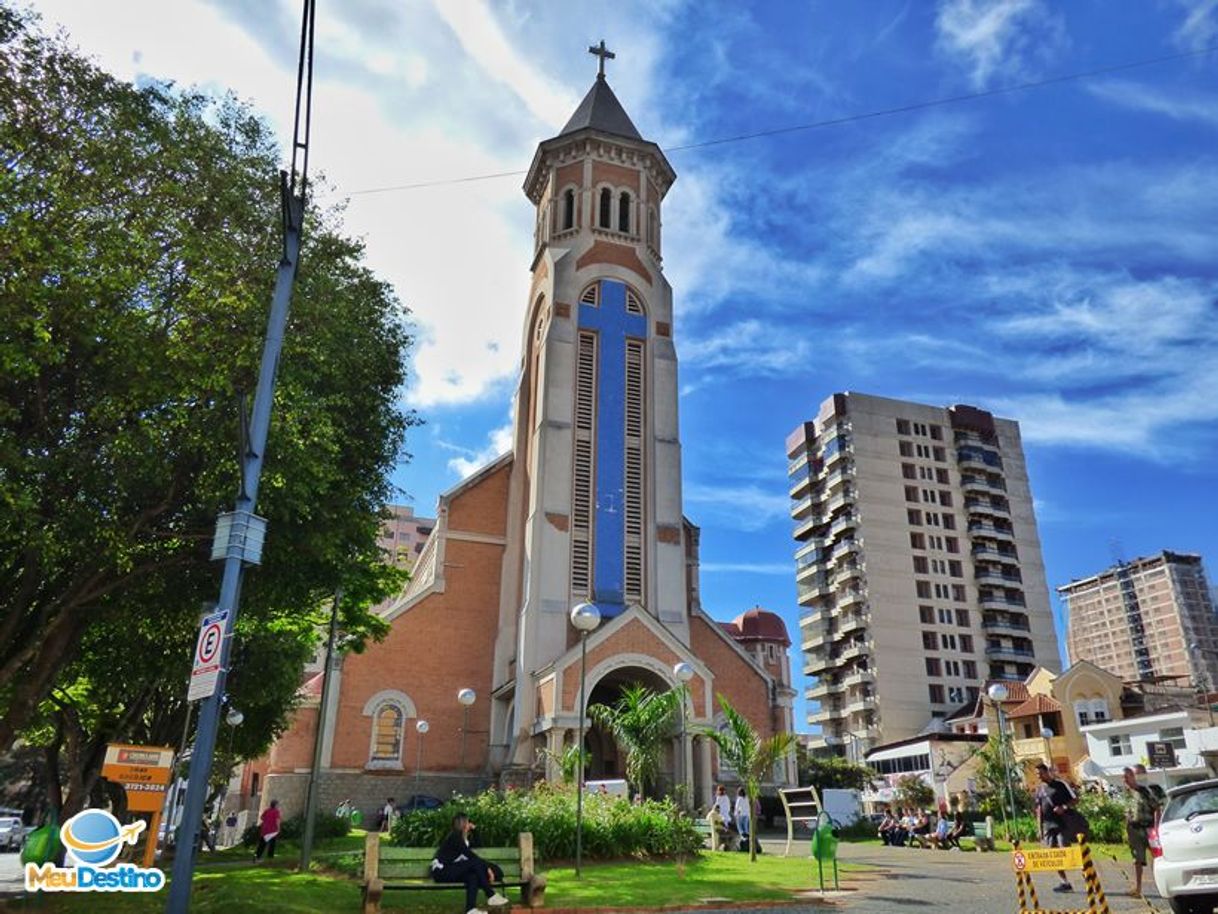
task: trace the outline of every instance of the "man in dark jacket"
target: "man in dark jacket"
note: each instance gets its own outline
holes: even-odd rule
[[[1082,818],[1074,811],[1078,796],[1067,783],[1057,777],[1055,773],[1047,764],[1042,762],[1035,766],[1041,783],[1035,794],[1036,814],[1040,827],[1043,842],[1046,847],[1066,847],[1073,843],[1075,835],[1069,833],[1077,827],[1074,823]],[[1059,870],[1060,883],[1052,890],[1056,892],[1071,892],[1072,888],[1066,872]]]
[[[503,881],[503,872],[497,865],[481,859],[471,847],[471,834],[475,827],[466,813],[459,813],[453,817],[451,830],[439,847],[431,864],[433,880],[443,883],[464,883],[466,890],[466,900],[465,909],[468,914],[485,914],[477,905],[477,895],[480,888],[486,894],[488,905],[507,905],[508,899],[492,889],[492,883]]]

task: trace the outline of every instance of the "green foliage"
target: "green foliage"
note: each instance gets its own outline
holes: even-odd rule
[[[339,838],[345,837],[351,831],[351,824],[348,818],[320,812],[314,816],[314,835],[316,840]],[[282,821],[279,836],[280,841],[299,841],[303,835],[305,822],[303,814]],[[259,833],[259,827],[256,823],[247,827],[242,833],[241,842],[244,846],[253,846],[257,844]]]
[[[520,832],[532,832],[537,854],[546,861],[573,859],[575,852],[576,828],[576,793],[571,791],[541,785],[531,791],[485,792],[474,796],[454,798],[439,809],[414,811],[403,814],[394,825],[392,842],[404,846],[437,847],[450,829],[453,815],[460,810],[468,813],[476,826],[477,837],[483,846],[514,846]],[[631,856],[648,857],[695,853],[701,845],[701,836],[695,832],[692,820],[680,815],[673,802],[648,800],[637,806],[627,801],[594,794],[584,797],[583,855],[587,859],[610,859]]]
[[[807,786],[815,786],[819,792],[828,789],[846,789],[863,790],[867,788],[876,775],[868,766],[856,764],[842,757],[819,757],[808,754],[802,746],[798,746],[800,784]]]
[[[217,594],[216,568],[208,554],[216,514],[231,507],[237,479],[238,392],[254,389],[281,237],[277,144],[268,126],[244,104],[151,84],[135,87],[109,76],[59,38],[39,33],[36,17],[0,5],[0,247],[6,263],[0,289],[0,561],[6,586],[0,589],[0,750],[20,735],[48,750],[52,805],[78,806],[97,793],[100,752],[108,740],[177,744],[185,716],[184,690],[200,608]],[[404,311],[389,286],[366,269],[362,243],[343,235],[340,212],[311,209],[280,369],[258,511],[270,521],[263,564],[246,575],[229,692],[247,718],[235,734],[221,733],[219,747],[227,756],[256,756],[285,725],[297,691],[301,661],[311,654],[333,590],[343,586],[342,626],[357,650],[387,628],[368,608],[402,585],[402,574],[384,565],[375,539],[408,428],[418,420],[398,406],[411,341]]]
[[[936,797],[934,789],[919,776],[910,774],[899,778],[896,785],[896,805],[903,807],[908,807],[923,810],[935,804]]]
[[[1080,793],[1077,809],[1088,821],[1090,828],[1090,839],[1095,842],[1118,843],[1126,841],[1125,824],[1125,805],[1119,797],[1111,797],[1104,793],[1089,791]]]
[[[573,785],[577,781],[582,756],[585,771],[590,761],[590,755],[587,751],[574,745],[567,747],[557,754],[545,749],[540,750],[539,754],[543,762],[551,759],[559,770],[561,780],[564,785]]]
[[[593,704],[588,709],[588,715],[610,733],[625,756],[625,774],[629,785],[634,790],[645,795],[648,787],[655,783],[665,743],[673,736],[673,723],[687,694],[684,686],[661,692],[656,692],[638,683],[625,687],[615,705]]]
[[[977,778],[978,793],[977,808],[985,815],[990,815],[1000,822],[1010,817],[1010,801],[1008,797],[1007,778],[1009,778],[1017,815],[1025,815],[1033,810],[1033,796],[1024,784],[1022,769],[1014,762],[1009,745],[1005,746],[1006,753],[1004,762],[1004,748],[996,735],[991,735],[984,747],[977,751],[980,762]]]
[[[721,693],[718,700],[726,722],[725,729],[704,728],[702,733],[718,747],[720,762],[735,771],[745,788],[753,822],[758,818],[758,795],[762,781],[771,778],[776,765],[796,750],[797,738],[793,733],[780,732],[763,741],[750,722],[732,706]],[[749,829],[750,860],[756,861],[756,827]]]

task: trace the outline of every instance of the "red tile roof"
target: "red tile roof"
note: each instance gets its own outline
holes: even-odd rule
[[[1008,718],[1018,718],[1035,716],[1041,714],[1060,712],[1062,708],[1061,704],[1054,698],[1038,693],[1006,713]]]

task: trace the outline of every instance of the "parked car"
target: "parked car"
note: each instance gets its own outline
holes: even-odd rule
[[[1158,828],[1151,833],[1154,878],[1159,893],[1168,900],[1174,914],[1210,914],[1218,904],[1218,779],[1187,784],[1170,791]]]
[[[436,797],[428,795],[413,795],[405,802],[397,805],[397,810],[399,814],[408,813],[417,810],[437,809],[444,805],[444,801]]]
[[[7,851],[18,851],[22,848],[27,831],[20,817],[4,816],[0,818],[0,849]]]

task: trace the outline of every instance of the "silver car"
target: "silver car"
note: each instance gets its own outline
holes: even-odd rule
[[[1160,894],[1167,899],[1174,914],[1210,914],[1218,904],[1218,780],[1207,780],[1178,787],[1171,791],[1156,832],[1151,834],[1154,879]]]
[[[8,851],[14,851],[22,848],[26,832],[22,821],[19,817],[9,816],[0,816],[0,849]]]

